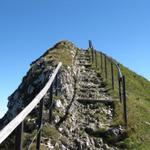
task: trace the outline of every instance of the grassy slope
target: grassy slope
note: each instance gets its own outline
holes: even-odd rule
[[[125,75],[126,79],[127,100],[128,108],[128,129],[129,138],[128,138],[124,141],[129,149],[149,150],[150,144],[150,82],[144,78],[138,75],[132,71],[122,65],[120,65],[122,73]],[[115,91],[111,90],[109,94],[113,94],[113,96],[117,98],[118,92],[117,71],[115,68]],[[117,107],[117,112],[116,122],[122,123],[122,108]],[[107,60],[108,78],[107,82],[109,87],[111,86],[111,79],[110,66],[110,62],[108,61]],[[100,56],[99,53],[97,57],[98,64],[97,71],[98,69],[101,73],[100,64]],[[104,73],[103,72],[103,77],[105,77]],[[103,59],[103,65],[104,63],[104,57]],[[122,106],[119,103],[118,106]]]
[[[150,146],[150,82],[142,77],[131,71],[122,65],[121,64],[121,69],[123,73],[126,77],[127,99],[128,98],[128,115],[129,121],[128,119],[129,125],[129,139],[126,140],[127,143],[130,148],[142,149],[146,149],[148,150]]]

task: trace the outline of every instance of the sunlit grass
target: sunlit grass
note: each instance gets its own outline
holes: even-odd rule
[[[127,130],[129,137],[123,142],[127,145],[128,149],[131,149],[148,150],[150,146],[150,82],[144,78],[138,75],[132,71],[122,65],[120,65],[123,75],[125,75],[126,79],[126,87],[127,99],[128,119],[128,125]],[[116,102],[116,115],[115,120],[114,118],[116,124],[123,124],[123,110],[122,106],[119,102],[119,99],[117,104]],[[118,70],[114,69],[115,79],[115,89],[110,91],[109,93],[115,98],[119,97],[118,96],[118,80],[117,71]],[[93,68],[101,73],[105,81],[105,74],[104,70],[103,73],[100,66],[101,64],[101,58],[99,53],[97,51],[97,60],[98,64],[96,69],[95,60],[93,64]],[[111,87],[111,70],[110,63],[107,59],[107,81],[108,87]],[[103,67],[104,65],[104,56],[103,58]]]

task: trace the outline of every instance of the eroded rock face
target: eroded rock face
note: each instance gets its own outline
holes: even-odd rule
[[[53,57],[53,51],[59,51],[61,47],[67,51],[71,53],[70,59],[74,60],[76,53],[76,49],[77,49],[71,42],[67,41],[62,41],[58,43],[54,46],[54,47],[50,49],[43,55],[38,59],[32,63],[31,62],[31,67],[27,74],[23,79],[22,82],[18,88],[8,99],[8,110],[5,115],[1,120],[2,124],[1,123],[1,128],[5,125],[16,116],[19,111],[23,109],[26,105],[30,103],[33,98],[37,95],[44,86],[53,72],[59,62],[59,59],[55,59],[55,57]],[[73,94],[74,87],[72,87],[74,80],[72,76],[73,71],[72,67],[69,67],[73,65],[74,64],[68,64],[68,67],[69,68],[62,69],[60,73],[59,81],[62,94],[63,95],[68,99],[71,99]],[[72,84],[68,84],[67,82],[71,83]]]

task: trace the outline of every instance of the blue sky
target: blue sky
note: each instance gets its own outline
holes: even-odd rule
[[[92,40],[95,48],[104,52],[113,57],[129,68],[150,80],[150,72],[149,68],[150,64],[149,58],[150,58],[150,9],[150,0],[12,0],[1,0],[0,3],[0,70],[0,116],[8,109],[6,108],[7,102],[7,98],[17,87],[28,70],[30,63],[44,53],[47,49],[60,40],[67,39],[75,43],[79,47],[86,48],[88,45],[88,39]]]

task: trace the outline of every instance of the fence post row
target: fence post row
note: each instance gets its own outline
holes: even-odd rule
[[[127,127],[127,108],[126,97],[125,76],[122,76],[120,69],[120,68],[119,64],[117,64],[107,57],[106,54],[101,53],[103,52],[99,52],[100,56],[100,62],[101,74],[103,74],[103,61],[104,63],[104,73],[106,81],[107,79],[107,72],[108,74],[107,70],[108,72],[107,67],[107,60],[111,61],[110,62],[111,74],[111,83],[113,91],[115,89],[114,72],[114,65],[115,65],[118,71],[118,93],[120,102],[122,103],[122,99],[123,101],[123,112],[124,122]],[[96,68],[97,66],[97,61],[96,50],[95,52],[95,58]],[[89,47],[93,48],[92,45],[91,40],[89,43]],[[92,63],[93,61],[94,57],[93,55],[93,51],[92,53]],[[104,61],[103,59],[104,56]]]

